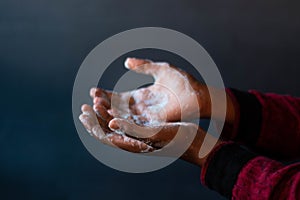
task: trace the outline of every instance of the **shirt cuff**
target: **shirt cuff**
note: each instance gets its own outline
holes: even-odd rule
[[[239,174],[245,164],[250,160],[257,156],[251,152],[250,152],[236,144],[232,142],[223,142],[214,148],[212,152],[209,155],[202,169],[201,174],[201,182],[209,188],[218,192],[222,195],[230,199],[232,195],[232,190],[237,180]]]
[[[235,123],[233,124],[233,128],[229,131],[225,129],[222,133],[221,137],[225,139],[231,140],[243,143],[247,143],[247,146],[251,147],[255,145],[258,140],[261,131],[262,117],[262,108],[261,104],[255,95],[248,92],[245,92],[234,89],[227,89],[226,91],[232,100],[234,105],[235,111]]]

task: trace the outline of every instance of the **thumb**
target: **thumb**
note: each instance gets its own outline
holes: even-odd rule
[[[160,74],[161,70],[163,70],[167,67],[163,64],[167,64],[165,63],[156,63],[149,60],[133,58],[127,58],[124,64],[127,69],[134,71],[137,73],[139,73],[153,76],[155,78]]]
[[[158,133],[162,128],[161,126],[154,127],[140,126],[131,121],[125,119],[117,118],[113,118],[109,123],[109,128],[114,131],[119,130],[131,136],[138,138],[148,138]]]

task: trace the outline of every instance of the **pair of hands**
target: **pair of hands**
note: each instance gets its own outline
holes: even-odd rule
[[[193,77],[189,74],[177,68],[166,63],[156,63],[146,60],[132,58],[128,58],[125,63],[125,67],[136,72],[153,76],[155,83],[148,87],[121,93],[115,93],[99,88],[91,88],[90,95],[93,99],[93,107],[86,104],[82,106],[82,113],[79,118],[88,132],[97,139],[106,144],[118,147],[127,151],[137,153],[158,151],[167,145],[172,141],[172,146],[183,146],[188,140],[192,142],[181,158],[198,165],[203,165],[205,158],[199,158],[199,151],[206,133],[197,124],[182,121],[201,117],[204,118],[209,118],[211,114],[211,104],[207,86],[200,83]],[[231,101],[227,97],[227,115],[226,121],[230,122],[233,121],[233,111]],[[179,139],[173,140],[179,130],[184,133]],[[217,89],[214,93],[218,95]]]

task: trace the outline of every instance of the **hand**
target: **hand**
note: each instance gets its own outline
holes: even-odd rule
[[[158,154],[156,155],[171,156],[178,156],[178,150],[183,149],[181,148],[187,149],[181,157],[182,159],[200,166],[205,162],[206,156],[200,157],[199,152],[206,134],[201,128],[194,124],[181,122],[175,123],[164,123],[153,126],[141,126],[136,124],[132,121],[118,118],[112,118],[104,107],[97,109],[96,112],[88,105],[82,105],[82,114],[79,116],[81,121],[89,133],[97,139],[104,143],[114,147],[118,147],[127,151],[135,153],[158,152],[163,148],[171,149],[171,151],[166,151],[166,154]],[[215,144],[214,138],[210,135],[211,144]],[[99,113],[99,116],[95,113]]]
[[[184,130],[185,134],[181,135],[182,140],[176,140],[172,146],[179,147],[186,143],[185,137],[189,138],[193,137],[190,133],[197,133],[194,140],[183,155],[182,158],[190,162],[202,165],[204,158],[199,157],[199,151],[206,133],[199,127],[194,124],[181,122],[173,123],[169,122],[200,117],[196,111],[199,105],[200,109],[201,117],[210,117],[211,109],[210,95],[218,96],[220,91],[216,89],[212,89],[213,93],[209,95],[207,87],[199,82],[189,74],[166,63],[154,63],[147,60],[135,59],[131,58],[126,60],[125,65],[128,68],[137,72],[151,75],[155,78],[155,83],[149,87],[127,92],[119,93],[114,93],[98,88],[91,89],[90,94],[93,99],[94,105],[93,109],[85,104],[82,108],[83,113],[80,117],[80,119],[88,131],[95,137],[103,142],[123,149],[132,152],[145,152],[158,151],[170,143],[180,129]],[[233,108],[231,99],[227,95],[227,122],[233,122]],[[210,147],[216,143],[216,139],[210,137]],[[225,102],[219,102],[220,105]]]
[[[179,122],[170,122],[158,124],[154,126],[148,126],[138,125],[131,121],[126,119],[114,118],[109,123],[109,128],[127,135],[153,147],[153,153],[159,152],[152,155],[159,156],[179,157],[188,162],[195,164],[199,166],[203,166],[209,153],[213,147],[221,142],[212,136],[208,134],[200,127],[193,123]],[[206,143],[207,144],[203,145],[204,139],[206,136]]]
[[[95,138],[102,142],[111,146],[118,147],[125,150],[136,153],[146,152],[150,152],[154,150],[154,148],[141,141],[131,138],[123,134],[122,135],[108,128],[108,123],[112,118],[105,109],[98,110],[99,116],[97,116],[94,110],[88,105],[84,104],[81,109],[83,113],[78,117],[88,132]]]
[[[221,93],[219,89],[210,88],[213,94],[209,94],[207,86],[197,81],[194,77],[178,68],[171,66],[167,63],[157,63],[147,60],[128,58],[125,63],[125,67],[136,72],[153,76],[155,81],[154,84],[148,87],[121,93],[115,93],[99,88],[92,88],[90,94],[94,100],[94,107],[103,106],[107,108],[109,113],[114,117],[134,120],[138,124],[142,124],[152,122],[166,122],[186,120],[196,118],[209,118],[211,115],[211,106],[210,95],[214,95],[216,100]],[[232,123],[234,119],[234,109],[231,98],[227,96],[227,107],[226,122]],[[217,102],[217,105],[222,105],[226,102]],[[217,111],[222,109],[215,108]],[[219,116],[217,112],[216,119]]]
[[[116,117],[135,120],[137,124],[143,124],[144,122],[163,121],[179,121],[182,119],[190,119],[199,117],[199,106],[201,109],[201,113],[202,117],[209,117],[210,113],[210,100],[206,86],[200,83],[193,77],[187,73],[166,63],[157,63],[147,60],[128,58],[124,64],[127,68],[136,72],[153,76],[155,81],[154,84],[148,87],[121,93],[114,93],[98,88],[93,88],[91,91],[91,95],[94,99],[94,103],[96,106],[101,104],[107,108],[109,113],[114,117]]]

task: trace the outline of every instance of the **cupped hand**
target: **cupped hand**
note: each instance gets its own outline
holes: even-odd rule
[[[167,63],[159,63],[141,59],[129,58],[125,62],[125,67],[138,73],[150,75],[155,79],[154,84],[148,87],[121,93],[115,93],[99,88],[93,88],[90,93],[94,101],[95,106],[101,105],[106,107],[111,116],[126,119],[132,119],[138,124],[142,124],[152,122],[161,122],[180,121],[183,119],[190,119],[200,117],[199,112],[200,109],[201,117],[209,117],[210,113],[210,100],[207,87],[199,82],[189,74]]]
[[[89,105],[82,105],[82,113],[79,118],[86,129],[92,136],[104,143],[114,147],[120,148],[127,151],[135,153],[160,152],[156,155],[175,157],[180,156],[182,159],[200,166],[205,162],[206,156],[200,157],[199,152],[204,139],[207,135],[205,131],[193,123],[179,122],[165,122],[154,125],[139,125],[131,120],[119,118],[112,118],[105,107],[97,107],[95,111]],[[162,152],[163,148],[167,150],[167,152]],[[169,148],[172,151],[168,151]]]
[[[136,124],[132,121],[124,119],[118,118],[113,118],[109,123],[109,128],[112,130],[121,132],[130,137],[140,141],[152,147],[155,156],[162,156],[177,157],[197,165],[202,166],[206,159],[207,155],[212,148],[202,148],[205,136],[209,138],[209,142],[205,145],[210,145],[214,146],[218,141],[212,136],[208,134],[200,127],[195,124],[186,122],[168,122],[157,124],[153,126],[149,125],[140,125]],[[201,148],[202,153],[199,152]]]
[[[214,95],[218,100],[218,96],[221,92],[217,89],[210,89],[213,93],[209,94],[207,86],[198,82],[194,77],[176,67],[172,66],[167,63],[157,63],[147,60],[128,58],[125,63],[125,67],[136,72],[153,76],[155,81],[153,85],[143,88],[126,92],[116,93],[99,88],[95,88],[91,89],[90,94],[93,99],[93,108],[87,105],[82,105],[82,112],[80,119],[87,131],[102,142],[112,146],[136,153],[145,152],[157,152],[166,147],[182,147],[191,142],[184,153],[181,158],[195,164],[202,165],[206,156],[199,157],[199,153],[202,143],[204,147],[208,144],[203,143],[203,139],[207,136],[211,137],[211,141],[207,149],[209,149],[218,142],[215,138],[206,134],[201,128],[194,124],[180,121],[199,117],[210,118],[211,110],[211,106],[210,95]],[[227,106],[226,121],[233,122],[234,116],[234,111],[231,99],[227,95]],[[178,130],[181,130],[180,138],[177,137]],[[221,105],[226,103],[222,101],[216,105]]]
[[[99,115],[97,115],[91,106],[85,104],[81,106],[82,113],[79,117],[81,122],[89,133],[95,138],[101,142],[108,145],[115,147],[121,148],[121,149],[135,153],[150,152],[154,150],[154,148],[141,141],[132,138],[113,130],[109,129],[108,124],[112,117],[107,113],[105,109],[98,110]]]

